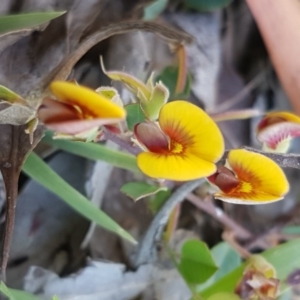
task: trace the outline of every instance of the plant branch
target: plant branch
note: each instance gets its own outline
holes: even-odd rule
[[[258,150],[250,147],[242,147],[245,149],[253,152],[262,154],[266,156],[274,161],[280,166],[283,168],[291,168],[300,169],[300,154],[295,154],[291,153],[287,154],[283,153],[275,153]],[[226,151],[224,156],[227,157],[229,151]]]
[[[226,227],[234,232],[234,236],[237,238],[244,239],[250,239],[253,235],[247,230],[238,224],[227,215],[221,208],[217,207],[215,207],[211,201],[206,201],[201,199],[197,196],[193,194],[188,194],[186,197],[187,200],[193,204],[198,208],[210,215],[225,226]]]
[[[32,100],[39,98],[45,91],[48,87],[51,81],[58,80],[66,80],[74,66],[85,53],[94,46],[104,40],[112,36],[134,31],[140,30],[157,34],[167,42],[181,45],[190,44],[193,42],[193,37],[182,31],[158,23],[139,20],[131,20],[112,24],[111,24],[106,27],[100,28],[98,32],[96,32],[83,41],[75,51],[63,59],[36,87],[27,98]]]
[[[123,149],[132,154],[135,155],[139,154],[142,150],[139,148],[135,146],[129,141],[128,141],[117,135],[104,128],[103,132],[104,138],[105,140],[109,140],[113,142],[119,146]]]
[[[156,261],[156,244],[160,241],[163,229],[167,223],[170,215],[176,205],[182,202],[186,197],[189,194],[196,188],[204,182],[204,178],[199,180],[196,180],[185,183],[179,187],[165,203],[158,213],[156,215],[146,233],[139,247],[136,259],[136,267],[137,267],[143,264],[150,263]]]
[[[9,252],[13,234],[15,215],[15,211],[18,193],[18,181],[21,169],[21,168],[18,164],[17,155],[18,157],[18,128],[14,125],[12,131],[11,146],[9,155],[9,159],[7,161],[2,163],[0,167],[4,182],[6,191],[5,218],[4,230],[1,249],[1,261],[0,266],[1,274],[1,278],[5,283],[6,279],[6,269],[9,257]]]

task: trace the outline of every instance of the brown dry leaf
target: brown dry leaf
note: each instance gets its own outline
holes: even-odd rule
[[[115,35],[137,30],[143,30],[157,33],[169,41],[179,43],[191,42],[192,38],[188,35],[157,24],[134,21],[112,24],[107,27],[102,27],[85,39],[78,47],[78,42],[70,50],[66,38],[66,32],[71,36],[70,27],[66,31],[65,22],[65,15],[51,21],[44,31],[36,32],[19,39],[14,43],[9,42],[6,48],[3,44],[4,51],[0,54],[0,83],[19,94],[29,102],[29,108],[12,105],[3,109],[0,114],[6,117],[0,122],[12,125],[3,125],[0,134],[0,142],[2,146],[0,153],[0,169],[3,175],[7,193],[6,218],[2,248],[1,276],[5,280],[5,273],[9,252],[13,227],[19,174],[25,158],[39,141],[43,133],[43,129],[39,127],[34,134],[33,143],[29,143],[29,137],[25,132],[26,127],[24,124],[34,117],[35,113],[43,98],[48,93],[47,89],[50,82],[57,79],[66,80],[74,66],[78,61],[89,49],[103,40]],[[137,7],[142,8],[140,1],[129,7],[133,10]],[[127,6],[120,0],[123,10]],[[96,1],[105,5],[105,1]],[[66,51],[71,53],[66,56]],[[80,41],[81,36],[76,39]],[[115,12],[113,9],[110,13]],[[118,18],[122,17],[121,13]]]

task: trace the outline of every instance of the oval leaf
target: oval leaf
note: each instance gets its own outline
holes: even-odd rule
[[[204,282],[210,278],[217,270],[218,268],[206,244],[198,240],[190,240],[185,242],[182,248],[181,259],[180,264],[179,262],[178,268],[181,274],[188,283],[193,284],[199,284]]]
[[[241,265],[241,259],[238,253],[228,244],[224,242],[222,242],[214,246],[211,250],[211,252],[215,261],[219,268],[213,276],[209,278],[206,282],[196,287],[198,292],[203,290],[216,282],[221,278],[229,273],[236,268]]]
[[[141,105],[137,103],[135,104],[130,104],[124,107],[127,113],[126,122],[127,120],[127,125],[129,130],[133,131],[134,127],[136,124],[144,122],[146,118],[140,106]]]

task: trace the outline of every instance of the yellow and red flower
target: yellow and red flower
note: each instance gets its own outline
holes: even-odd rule
[[[277,201],[282,199],[289,190],[289,184],[282,169],[273,161],[265,156],[260,154],[241,149],[238,149],[229,151],[227,162],[229,167],[223,166],[218,167],[217,172],[208,178],[209,182],[217,186],[221,191],[214,194],[215,198],[222,200],[226,202],[241,204],[263,204]]]
[[[219,129],[212,119],[200,108],[186,101],[174,101],[164,105],[160,111],[158,123],[150,122],[139,123],[135,127],[134,132],[137,139],[146,151],[138,154],[137,161],[139,168],[147,175],[153,178],[158,178],[181,181],[192,180],[197,178],[206,177],[212,174],[216,171],[216,167],[215,163],[220,159],[224,151],[224,143],[222,135]]]
[[[72,135],[87,131],[93,128],[103,125],[116,124],[125,118],[126,114],[124,109],[111,101],[105,96],[85,87],[70,82],[56,81],[50,84],[50,89],[57,99],[53,99],[52,97],[46,97],[43,101],[38,113],[39,118],[48,128],[61,133]]]
[[[262,143],[265,150],[277,152],[287,152],[290,145],[290,141],[294,138],[300,136],[300,118],[292,113],[286,112],[272,112],[265,115],[258,125],[257,130],[257,136],[258,140]]]

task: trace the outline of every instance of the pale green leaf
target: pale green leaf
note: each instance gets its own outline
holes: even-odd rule
[[[146,20],[152,20],[159,16],[167,6],[168,0],[157,0],[147,6],[144,10],[144,14],[143,19]]]
[[[241,259],[238,253],[228,244],[224,242],[221,242],[215,246],[211,249],[211,253],[219,269],[217,270],[215,274],[210,277],[206,282],[202,284],[197,286],[197,291],[199,292],[203,290],[219,280],[221,278],[236,268],[241,265]]]
[[[17,103],[25,105],[27,104],[25,100],[19,95],[9,89],[4,86],[0,85],[0,100],[3,100],[13,104],[13,103]]]
[[[148,102],[141,102],[141,106],[146,115],[150,120],[155,121],[158,119],[160,111],[162,107],[167,101],[169,97],[169,92],[166,86],[165,86],[160,82],[152,89],[152,93],[150,98]]]
[[[150,196],[150,200],[148,203],[150,209],[153,214],[156,214],[161,208],[171,195],[172,194],[170,190],[169,189],[165,191],[160,191],[151,197]]]
[[[100,57],[100,61],[101,67],[105,75],[106,75],[111,79],[113,80],[122,82],[129,90],[137,96],[139,96],[139,94],[143,94],[142,95],[143,100],[146,100],[150,98],[151,94],[151,92],[147,85],[142,82],[142,81],[131,75],[127,73],[119,71],[106,71],[103,61],[102,57]]]
[[[277,274],[277,278],[281,281],[281,289],[285,290],[286,286],[285,282],[288,275],[296,269],[300,267],[299,253],[300,243],[300,239],[296,239],[285,243],[272,248],[260,254],[275,268]],[[207,298],[217,293],[226,292],[233,292],[237,284],[242,277],[245,264],[242,264],[241,266],[235,269],[231,272],[210,286],[199,294],[206,299]]]
[[[39,298],[26,292],[9,288],[2,282],[0,284],[0,291],[10,300],[40,300]]]
[[[186,281],[190,284],[199,284],[204,282],[208,279],[215,273],[218,268],[207,246],[204,242],[195,239],[193,240],[187,240],[182,247],[181,255],[181,259],[178,265],[178,269],[181,274]]]
[[[66,202],[69,206],[88,219],[96,223],[106,229],[115,233],[131,242],[136,243],[132,236],[128,233],[107,215],[71,186],[56,173],[40,158],[36,154],[32,152],[28,157],[23,166],[23,171],[30,177],[52,192]]]
[[[22,14],[12,15],[1,16],[0,19],[0,34],[6,33],[7,32],[19,30],[37,26],[56,18],[60,16],[66,12],[58,12],[50,11],[48,12],[38,12]]]

